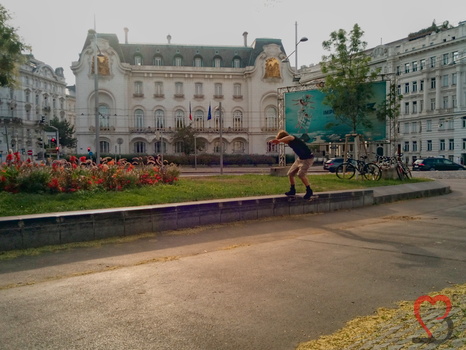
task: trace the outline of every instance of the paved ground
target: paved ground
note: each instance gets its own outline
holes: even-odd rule
[[[358,316],[372,315],[378,307],[394,308],[400,300],[412,301],[424,294],[432,294],[449,286],[466,283],[466,230],[466,184],[464,180],[444,179],[455,191],[451,194],[433,198],[412,200],[342,212],[281,218],[177,232],[166,236],[149,236],[134,242],[72,249],[0,262],[0,342],[2,349],[293,349],[300,343],[333,333]],[[416,349],[439,348],[448,343],[415,343],[412,338],[423,337],[424,333],[412,314],[386,323],[384,331],[362,339],[350,349]],[[449,338],[449,348],[458,349],[465,345],[461,333],[465,322],[459,310],[466,309],[465,300],[452,298],[453,308],[450,314],[454,331]],[[435,335],[441,340],[442,330],[435,329]],[[430,327],[428,315],[423,312],[422,317]],[[399,344],[388,345],[388,339],[395,339]]]

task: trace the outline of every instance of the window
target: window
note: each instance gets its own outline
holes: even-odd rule
[[[31,102],[30,101],[30,95],[31,97],[30,92],[31,91],[27,90],[25,92],[25,98],[27,103]]]
[[[174,57],[174,66],[182,66],[182,56],[178,55]]]
[[[217,108],[214,113],[214,128],[216,131],[220,130],[220,112]],[[224,128],[224,123],[223,110],[222,113],[222,128]]]
[[[419,91],[423,91],[424,89],[424,80],[420,80],[420,86]]]
[[[432,57],[430,57],[430,66],[431,68],[435,68],[436,64],[436,57],[434,56]]]
[[[232,67],[235,68],[241,68],[241,59],[237,57],[235,57],[232,62]]]
[[[430,84],[431,89],[435,89],[436,87],[436,79],[434,76],[432,79],[431,77]]]
[[[457,102],[456,95],[452,95],[451,98],[452,96],[452,108],[457,108]]]
[[[405,134],[408,134],[409,132],[409,128],[410,124],[407,122],[406,121],[403,125],[404,132],[403,130],[404,135]]]
[[[415,72],[418,70],[418,63],[419,62],[415,61],[413,62],[412,63],[412,71]]]
[[[161,56],[155,56],[153,62],[154,66],[161,66],[163,65],[163,61]]]
[[[409,83],[405,83],[404,93],[406,94],[409,93]]]
[[[398,66],[396,68],[396,73],[397,75],[401,75],[401,68],[402,67]]]
[[[218,68],[220,68],[222,64],[222,61],[220,57],[215,57],[213,61],[213,67]]]
[[[164,93],[163,92],[163,82],[155,82],[155,97],[163,97]]]
[[[466,138],[463,138],[462,141],[462,149],[465,150],[466,150]]]
[[[445,54],[443,54],[443,65],[448,65],[449,63],[449,54],[447,53]]]
[[[243,127],[243,115],[241,111],[237,110],[233,112],[233,130],[236,131],[242,131]]]
[[[417,133],[418,131],[418,123],[416,122],[411,122],[411,133]]]
[[[409,73],[410,71],[410,63],[405,63],[404,68],[404,73]]]
[[[466,117],[462,117],[462,128],[466,128]]]
[[[144,142],[140,141],[134,143],[134,152],[138,154],[142,154],[146,153],[146,144]]]
[[[452,82],[452,85],[457,85],[457,73],[452,73],[452,80],[451,78]]]
[[[201,67],[203,66],[203,62],[202,57],[198,56],[197,55],[194,59],[193,66],[196,67]]]
[[[195,130],[201,131],[204,130],[204,112],[201,110],[199,109],[194,111],[194,126]]]
[[[183,110],[179,109],[175,111],[175,128],[178,129],[183,128],[185,124],[185,114]]]
[[[398,85],[397,88],[397,94],[400,95],[402,94],[401,87],[401,85]]]
[[[449,86],[448,82],[449,80],[449,76],[447,75],[443,75],[442,78],[442,87],[447,87]]]
[[[234,141],[232,145],[233,149],[233,153],[244,153],[245,151],[245,146],[243,141],[237,140],[235,141]]]
[[[412,150],[413,152],[417,152],[418,151],[417,142],[418,141],[413,141],[412,144]]]
[[[220,151],[220,143],[218,140],[214,142],[214,151],[215,153],[219,153]],[[224,141],[222,144],[222,149],[224,153],[226,149],[226,145]]]
[[[425,59],[421,59],[420,62],[420,70],[424,70],[426,66],[426,61]]]
[[[184,96],[183,87],[183,83],[181,82],[176,82],[175,85],[175,95],[176,97],[180,97]]]
[[[242,96],[241,85],[242,84],[236,83],[234,85],[234,97],[238,97],[237,98]]]
[[[203,95],[203,84],[201,83],[195,83],[195,97],[202,97]]]
[[[139,81],[138,81],[134,83],[134,96],[137,97],[142,97],[143,95],[143,83]]]
[[[436,108],[436,102],[435,98],[434,98],[430,100],[430,105],[431,111],[434,111]]]
[[[442,107],[444,108],[442,109],[446,109],[448,108],[448,104],[449,100],[448,96],[444,96],[442,101],[443,103]]]
[[[276,108],[273,106],[271,106],[267,108],[265,112],[265,116],[266,120],[265,119],[266,129],[267,131],[276,130],[278,129],[278,116]]]
[[[454,130],[454,120],[453,118],[449,118],[447,121],[447,126],[448,130]]]
[[[140,130],[144,128],[144,113],[142,109],[137,109],[134,114],[135,118],[135,128],[138,130]]]
[[[412,92],[417,92],[417,81],[413,81],[412,84]]]
[[[270,153],[277,153],[278,151],[278,146],[277,144],[273,144],[269,142],[267,142],[267,152]]]
[[[109,127],[109,107],[106,105],[100,105],[99,108],[99,124],[101,129],[108,129]]]
[[[412,104],[412,113],[415,114],[418,112],[417,109],[417,101],[413,101]]]
[[[449,149],[450,151],[454,150],[454,139],[449,139]]]
[[[441,130],[445,130],[446,126],[445,124],[445,120],[444,118],[440,118],[439,121],[439,125],[438,129]]]
[[[410,142],[406,141],[405,140],[404,145],[403,151],[405,152],[409,152],[409,143]]]
[[[109,154],[110,152],[110,146],[108,141],[99,141],[99,144],[100,152],[105,154]]]
[[[445,139],[440,139],[439,146],[439,150],[441,151],[445,151]]]
[[[432,120],[426,120],[426,131],[432,131]]]
[[[214,87],[215,91],[214,93],[214,97],[219,98],[223,97],[222,86],[222,84],[220,83],[215,83]]]
[[[404,114],[409,114],[409,102],[405,102],[404,107]]]
[[[184,145],[182,141],[179,141],[175,143],[175,152],[178,153],[183,153],[184,151]]]
[[[164,129],[165,125],[164,118],[164,110],[160,109],[156,109],[154,113],[155,125],[156,130],[163,129]]]
[[[134,58],[134,65],[139,66],[141,66],[143,63],[142,56],[138,55],[135,55]]]
[[[432,151],[433,147],[432,149],[432,140],[427,140],[427,151]]]
[[[419,103],[420,101],[419,106],[419,112],[422,113],[424,104],[424,100],[420,100]]]
[[[154,144],[154,153],[157,154],[165,154],[167,153],[166,148],[166,144],[163,140],[157,140]]]

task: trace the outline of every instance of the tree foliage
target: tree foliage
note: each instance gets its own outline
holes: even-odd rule
[[[174,135],[174,142],[182,142],[183,146],[183,153],[187,155],[194,153],[195,149],[195,139],[194,141],[195,135],[195,130],[190,124],[189,126],[177,129]],[[196,139],[196,147],[198,151],[204,148],[204,141],[202,140]]]
[[[369,128],[373,125],[368,117],[368,112],[373,111],[373,106],[369,106],[369,101],[373,94],[370,83],[376,80],[378,76],[379,70],[371,70],[369,65],[371,58],[363,52],[368,44],[361,39],[364,33],[357,23],[349,33],[342,29],[332,32],[329,40],[323,42],[323,48],[331,54],[322,57],[322,72],[326,74],[325,82],[324,86],[321,90],[325,93],[324,103],[332,107],[336,118],[340,123],[350,125],[354,134],[359,126]]]
[[[16,82],[18,64],[24,62],[24,58],[21,52],[27,48],[25,44],[23,44],[14,27],[9,26],[7,22],[12,18],[9,13],[0,3],[0,86],[13,87]]]
[[[77,141],[77,138],[73,138],[74,132],[74,126],[70,124],[67,120],[60,121],[56,116],[50,121],[50,125],[58,129],[59,139],[59,143],[61,147],[75,148]],[[45,131],[55,131],[55,129],[49,127],[49,128],[45,127]]]

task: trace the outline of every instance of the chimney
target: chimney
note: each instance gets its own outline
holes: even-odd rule
[[[171,40],[172,38],[170,34],[168,34],[166,38],[167,38],[168,44],[171,44]]]
[[[128,34],[129,30],[126,26],[124,29],[125,35],[125,44],[128,44]]]
[[[244,40],[244,46],[247,47],[247,40],[248,32],[245,31],[243,34]]]

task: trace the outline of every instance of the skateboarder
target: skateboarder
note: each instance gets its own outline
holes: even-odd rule
[[[295,182],[295,176],[297,175],[306,187],[306,192],[303,198],[306,199],[311,199],[313,192],[307,177],[307,172],[314,161],[314,156],[304,141],[294,136],[289,134],[285,130],[280,130],[275,139],[268,142],[275,144],[283,143],[291,147],[298,157],[292,165],[287,174],[290,182],[290,190],[284,194],[291,196],[296,195]]]

